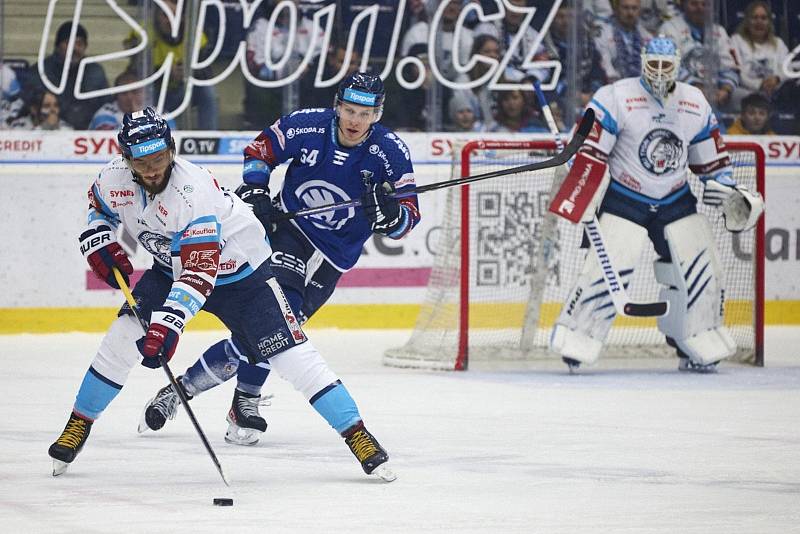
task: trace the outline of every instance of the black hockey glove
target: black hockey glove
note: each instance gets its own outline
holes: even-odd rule
[[[235,190],[235,194],[252,207],[254,213],[269,234],[272,230],[272,216],[274,208],[269,193],[268,187],[243,183]]]
[[[367,186],[367,190],[362,197],[361,201],[365,214],[372,224],[372,228],[373,232],[389,235],[402,224],[402,214],[400,205],[398,200],[390,195],[396,190],[391,182],[385,181],[386,182],[374,183]]]

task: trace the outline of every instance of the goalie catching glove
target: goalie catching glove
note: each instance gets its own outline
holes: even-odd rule
[[[153,369],[160,367],[158,356],[162,351],[167,361],[173,356],[180,336],[185,326],[185,315],[180,311],[166,306],[158,308],[152,312],[150,324],[145,336],[139,339],[136,343],[140,353],[144,356],[141,362],[143,366]]]
[[[390,235],[401,229],[405,224],[406,215],[402,209],[399,200],[391,196],[395,190],[394,185],[389,181],[369,184],[366,191],[362,197],[361,202],[365,214],[371,223],[373,232]]]
[[[759,193],[753,193],[742,187],[736,186],[732,192],[723,203],[722,208],[726,229],[731,232],[737,233],[751,229],[755,226],[759,218],[764,211],[764,203],[763,199]]]
[[[729,173],[720,173],[720,175],[703,179],[704,189],[702,199],[704,203],[708,205],[721,207],[726,229],[731,232],[739,232],[747,230],[755,226],[760,216],[764,211],[764,201],[759,193],[752,193],[748,189],[736,185]]]
[[[120,289],[113,273],[113,267],[117,267],[128,285],[130,276],[134,271],[127,255],[117,241],[115,234],[108,225],[100,225],[83,232],[79,238],[81,251],[93,271],[98,278],[104,281],[111,287],[115,289]]]

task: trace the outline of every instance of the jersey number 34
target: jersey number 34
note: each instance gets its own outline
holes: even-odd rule
[[[317,163],[318,150],[314,149],[309,152],[306,148],[302,148],[301,151],[300,164],[306,164],[309,166],[313,166]]]

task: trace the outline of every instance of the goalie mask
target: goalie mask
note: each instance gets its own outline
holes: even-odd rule
[[[143,110],[125,114],[117,138],[122,155],[133,175],[136,182],[141,184],[150,194],[158,194],[166,187],[174,162],[175,147],[170,128],[166,120],[151,107],[147,107]]]
[[[652,95],[659,99],[664,99],[673,88],[678,76],[680,65],[680,53],[672,39],[660,36],[653,39],[642,49],[641,58],[641,78],[644,85]]]

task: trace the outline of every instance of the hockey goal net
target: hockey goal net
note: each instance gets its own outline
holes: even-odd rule
[[[547,351],[548,336],[567,294],[581,270],[588,249],[581,249],[582,228],[546,212],[554,179],[554,169],[520,173],[448,189],[442,227],[426,295],[412,335],[404,346],[386,351],[383,362],[390,366],[464,370],[470,360],[530,360],[559,357]],[[763,366],[763,280],[764,274],[763,217],[755,229],[738,234],[726,232],[720,212],[698,202],[698,210],[709,217],[726,275],[725,323],[739,346],[734,360]],[[556,147],[552,141],[473,141],[454,151],[453,176],[468,176],[521,165],[551,157]],[[606,357],[676,357],[656,327],[656,320],[617,316],[602,354]],[[764,194],[764,152],[757,144],[727,142],[737,183]],[[639,301],[658,301],[658,287],[653,274],[654,252],[648,241],[628,288],[631,299]],[[689,178],[696,197],[700,198],[699,179]]]

